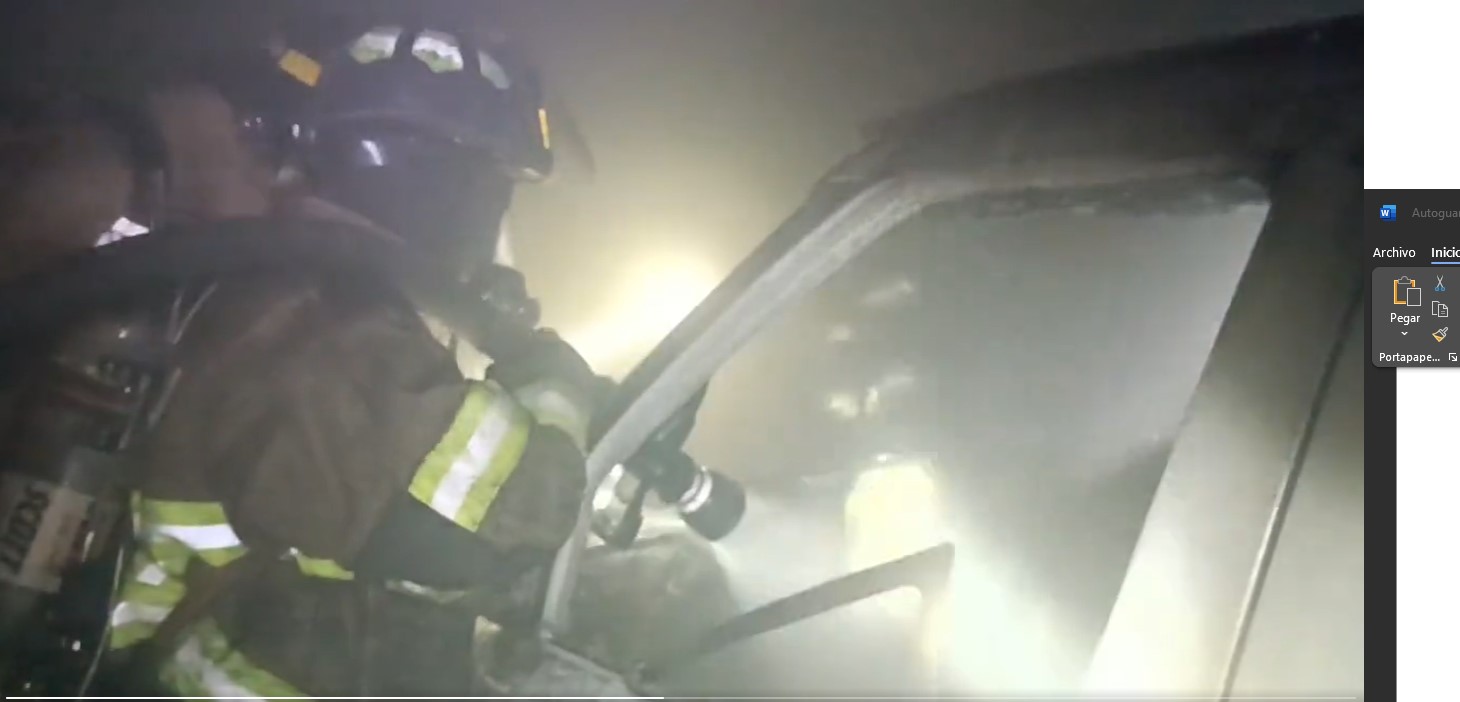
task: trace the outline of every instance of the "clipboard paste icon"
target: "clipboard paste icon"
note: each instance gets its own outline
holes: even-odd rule
[[[1417,285],[1417,281],[1406,276],[1393,280],[1393,301],[1394,305],[1411,306],[1418,306],[1422,305],[1420,289]]]

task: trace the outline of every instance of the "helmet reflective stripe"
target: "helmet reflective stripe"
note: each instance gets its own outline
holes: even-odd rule
[[[321,74],[322,68],[318,62],[306,55],[294,50],[287,50],[280,58],[277,64],[283,71],[301,83],[310,87],[317,85]]]
[[[255,665],[240,653],[230,647],[227,641],[212,621],[203,621],[182,642],[173,656],[163,667],[161,679],[182,696],[243,699],[262,699],[305,696],[297,689]]]
[[[401,27],[378,27],[369,31],[354,42],[349,49],[350,56],[356,61],[362,64],[366,64],[393,57],[397,43],[402,32]]]
[[[488,381],[473,383],[449,431],[419,468],[410,485],[411,494],[434,510],[461,526],[474,531],[480,524],[501,486],[513,472],[526,446],[531,421],[526,412],[499,384]]]
[[[412,44],[411,54],[424,63],[434,72],[441,73],[465,70],[465,62],[462,52],[462,45],[456,37],[448,33],[425,30],[418,33]],[[394,57],[403,31],[400,26],[380,26],[372,29],[354,41],[347,51],[357,63],[368,64]],[[502,64],[486,51],[478,50],[476,56],[481,75],[501,90],[511,89],[512,81]]]
[[[434,73],[456,72],[464,70],[465,64],[458,40],[451,34],[426,30],[421,32],[416,36],[411,49],[412,55],[423,62]]]

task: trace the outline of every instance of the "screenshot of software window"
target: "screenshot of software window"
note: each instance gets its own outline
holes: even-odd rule
[[[0,7],[0,319],[0,693],[15,698],[847,699],[1460,701],[1460,3],[1415,0],[925,0],[262,0],[223,2],[53,0]]]
[[[1459,486],[1454,441],[1460,429],[1460,411],[1452,400],[1460,390],[1460,351],[1450,330],[1459,331],[1454,283],[1460,280],[1460,198],[1454,190],[1368,190],[1365,200],[1366,319],[1369,331],[1366,344],[1365,441],[1371,527],[1370,551],[1387,559],[1388,538],[1394,538],[1396,575],[1375,576],[1379,585],[1397,575],[1396,606],[1400,620],[1397,662],[1402,691],[1419,687],[1416,677],[1434,684],[1445,678],[1431,663],[1435,650],[1457,651],[1452,629],[1455,594],[1455,537],[1460,534],[1460,512],[1453,501]],[[1371,643],[1389,628],[1377,622],[1370,632]],[[1396,525],[1391,537],[1387,523]]]

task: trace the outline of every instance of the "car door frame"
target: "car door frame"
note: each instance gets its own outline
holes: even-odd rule
[[[1297,157],[1272,189],[1270,210],[1194,394],[1146,518],[1123,583],[1086,675],[1086,692],[1112,694],[1217,696],[1229,694],[1289,503],[1351,326],[1362,311],[1361,224],[1349,195],[1361,191],[1361,174],[1348,143],[1317,146]]]
[[[881,236],[928,207],[953,200],[992,212],[1031,211],[1073,195],[1175,185],[1234,201],[1260,191],[1271,206],[1192,403],[1086,681],[1094,689],[1219,694],[1230,679],[1281,516],[1281,505],[1311,426],[1311,409],[1321,402],[1329,368],[1360,285],[1344,193],[1357,191],[1353,145],[1362,142],[1354,120],[1320,125],[1321,137],[1305,137],[1301,147],[1236,145],[1209,120],[1190,127],[1194,137],[1153,148],[1069,156],[1057,152],[1019,160],[993,157],[969,168],[898,163],[890,156],[901,147],[895,139],[877,143],[838,166],[817,185],[809,199],[700,305],[625,380],[588,456],[590,495],[612,468],[627,458],[759,330],[829,278]],[[568,631],[570,599],[587,539],[591,500],[585,498],[577,531],[560,552],[549,584],[543,622],[548,637]],[[1211,549],[1220,567],[1201,571],[1210,587],[1189,587],[1155,624],[1142,605],[1172,579],[1191,580],[1171,551]],[[1259,392],[1274,421],[1254,428],[1224,396],[1236,378],[1250,377],[1247,393]],[[1171,668],[1158,676],[1132,662],[1163,648],[1172,636],[1184,637],[1179,656],[1162,658]],[[1246,471],[1213,475],[1211,449],[1218,444],[1249,461]],[[1145,105],[1152,120],[1170,119],[1160,106]],[[1179,107],[1186,112],[1210,107],[1198,100]],[[1221,528],[1214,519],[1225,511],[1234,526]]]

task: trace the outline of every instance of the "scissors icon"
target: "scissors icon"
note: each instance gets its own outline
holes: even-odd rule
[[[1443,284],[1443,276],[1437,275],[1437,283],[1434,289],[1435,292],[1443,292],[1447,290]]]

